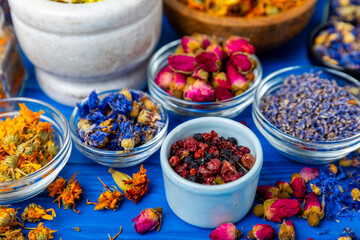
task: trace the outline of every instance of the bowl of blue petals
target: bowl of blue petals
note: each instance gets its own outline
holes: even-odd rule
[[[82,154],[102,165],[110,167],[129,167],[140,163],[144,161],[159,149],[167,133],[168,124],[169,120],[165,109],[150,96],[144,92],[136,90],[121,89],[98,93],[94,91],[85,99],[75,107],[70,118],[70,122],[71,134],[76,147]]]
[[[350,23],[340,22],[325,22],[314,29],[310,35],[308,45],[308,53],[310,60],[313,64],[338,70],[346,73],[358,79],[360,78],[360,25],[354,25]]]

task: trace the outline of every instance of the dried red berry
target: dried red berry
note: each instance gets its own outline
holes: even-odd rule
[[[194,157],[195,158],[199,158],[204,157],[204,151],[200,149],[199,149],[195,152]]]
[[[250,170],[253,166],[255,162],[255,158],[252,154],[248,153],[244,154],[241,158],[241,162],[243,166]]]
[[[218,156],[219,158],[219,151],[215,146],[211,146],[209,150],[208,149],[208,153],[213,154],[213,156],[217,158]]]
[[[195,175],[197,172],[195,168],[191,168],[190,170],[190,174],[193,175]]]
[[[231,165],[228,161],[223,161],[223,164],[221,170],[221,175],[224,182],[230,182],[235,180],[241,177],[239,173],[237,171],[235,167]]]
[[[207,169],[203,164],[202,166],[200,166],[198,170],[198,174],[202,176],[204,178],[210,177],[212,174],[212,172]]]
[[[190,151],[191,152],[196,152],[198,143],[196,139],[192,137],[189,137],[185,139],[184,142],[184,148]]]
[[[169,163],[171,167],[176,167],[180,164],[181,160],[180,161],[179,157],[175,156],[173,156],[169,159]]]
[[[182,164],[177,166],[175,170],[176,172],[180,174],[182,172],[187,170],[188,166],[189,165],[185,162]]]
[[[172,143],[171,150],[171,155],[175,155],[176,153],[179,149],[184,147],[184,142],[180,140],[178,141],[173,144]]]
[[[199,143],[198,145],[198,149],[200,149],[204,151],[208,150],[209,146],[208,144],[203,143]]]
[[[211,133],[203,133],[202,138],[203,136],[204,141],[209,142],[210,142],[212,138]]]
[[[207,169],[211,171],[213,172],[211,173],[218,173],[220,171],[221,167],[221,161],[218,159],[211,159],[210,162],[207,163]]]

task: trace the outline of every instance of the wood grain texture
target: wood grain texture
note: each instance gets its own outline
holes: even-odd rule
[[[254,44],[258,52],[269,50],[280,46],[287,42],[298,34],[306,26],[312,15],[316,4],[316,0],[308,0],[302,5],[298,7],[272,16],[260,17],[253,19],[248,19],[240,17],[218,17],[210,15],[206,13],[187,8],[187,6],[178,0],[164,0],[164,10],[170,23],[180,35],[190,35],[194,33],[213,34],[223,37],[228,37],[232,35],[238,35],[244,37],[249,38],[252,44]]]

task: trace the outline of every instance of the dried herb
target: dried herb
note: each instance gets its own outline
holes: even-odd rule
[[[287,11],[291,9],[295,8],[303,4],[306,0],[234,0],[230,1],[216,0],[179,0],[187,4],[188,8],[208,13],[208,14],[220,17],[227,16],[234,16],[250,18],[254,18],[258,17],[275,15],[281,12]]]
[[[19,220],[17,216],[17,210],[8,206],[1,206],[0,204],[0,239],[13,240],[17,240],[15,239],[21,240],[25,240],[26,238],[24,237],[22,229],[23,225]]]
[[[275,229],[271,226],[267,224],[258,224],[254,225],[252,230],[250,232],[249,230],[248,237],[249,239],[264,240],[270,240],[274,238],[275,236]]]
[[[142,164],[138,173],[134,173],[132,178],[128,175],[124,173],[115,170],[111,168],[109,169],[109,173],[111,173],[114,180],[121,190],[125,193],[125,197],[132,201],[134,201],[136,205],[140,199],[148,190],[149,179],[147,179],[146,169],[143,168]]]
[[[165,124],[164,118],[160,113],[157,106],[145,95],[142,96],[139,94],[125,89],[117,93],[110,94],[100,101],[95,91],[92,92],[86,102],[82,104],[77,104],[79,111],[79,120],[77,124],[77,131],[79,136],[85,144],[97,148],[110,151],[128,151],[149,142]]]
[[[213,230],[209,236],[210,239],[213,240],[235,240],[241,237],[242,236],[242,232],[236,228],[234,224],[230,223],[226,223],[219,226],[214,230]]]
[[[104,208],[113,210],[115,211],[119,206],[122,200],[122,198],[123,194],[119,191],[117,189],[114,185],[112,190],[111,188],[110,188],[102,182],[100,178],[99,177],[100,182],[104,185],[105,188],[104,191],[97,200],[98,200],[98,203],[94,203],[87,201],[87,204],[94,204],[95,206],[94,210],[100,210],[104,209]]]
[[[118,233],[113,237],[111,237],[108,233],[109,240],[114,240],[119,236],[122,231],[122,227],[120,227],[120,229]]]
[[[82,193],[82,190],[80,184],[79,184],[77,179],[74,179],[77,173],[76,171],[67,184],[65,188],[66,181],[60,177],[50,185],[47,189],[50,193],[49,192],[49,196],[54,197],[58,195],[56,199],[52,202],[58,202],[59,208],[61,207],[61,203],[62,203],[65,209],[69,209],[72,207],[75,212],[77,213],[81,212],[75,210],[75,200],[79,200]]]
[[[40,222],[36,228],[25,228],[27,229],[31,229],[31,230],[28,235],[29,240],[43,240],[53,239],[54,237],[52,234],[58,231],[56,230],[52,230],[44,226],[42,222]]]
[[[162,207],[158,207],[154,209],[148,208],[142,211],[137,217],[132,220],[134,223],[134,227],[136,231],[136,232],[141,234],[145,232],[150,231],[157,227],[157,231],[159,231],[161,226],[162,211]]]
[[[53,220],[54,217],[56,217],[56,213],[55,213],[54,209],[48,209],[46,210],[41,206],[34,203],[32,203],[24,209],[24,211],[21,216],[24,221],[33,222],[35,222],[43,220]],[[48,212],[51,212],[51,215],[48,214]]]
[[[55,144],[52,125],[50,123],[40,121],[40,116],[44,111],[37,112],[33,112],[26,107],[25,104],[19,103],[20,108],[19,115],[12,118],[13,119],[8,118],[3,121],[0,121],[0,182],[4,182],[14,180],[33,173],[41,168],[50,161],[52,160],[57,153],[57,148]]]
[[[79,227],[72,227],[78,232],[80,232],[81,231]]]

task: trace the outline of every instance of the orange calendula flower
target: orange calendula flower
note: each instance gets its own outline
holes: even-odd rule
[[[125,191],[125,197],[132,201],[134,201],[136,205],[140,199],[148,190],[149,179],[147,179],[146,169],[141,164],[140,171],[137,173],[133,174],[133,178],[126,174],[115,170],[111,168],[109,169],[109,173],[111,173],[113,177],[113,178],[119,187],[124,193]]]
[[[60,195],[64,190],[66,186],[67,181],[64,179],[60,177],[59,177],[52,183],[47,187],[47,189],[49,192],[49,196],[51,197],[55,197],[56,195]]]
[[[0,206],[0,227],[5,227],[11,225],[19,225],[17,219],[17,213],[16,209],[12,208],[10,208],[7,206]]]
[[[102,182],[100,178],[99,177],[100,182],[104,185],[105,188],[103,193],[101,193],[100,197],[97,199],[98,203],[89,202],[87,199],[87,204],[94,204],[95,206],[94,210],[100,210],[104,209],[104,208],[113,210],[115,211],[119,206],[121,202],[123,194],[119,191],[117,189],[114,185],[113,188],[114,189],[109,188],[107,185]]]
[[[77,179],[75,179],[77,172],[76,172],[68,182],[67,186],[64,188],[62,188],[64,181],[65,181],[66,184],[66,180],[65,180],[58,180],[62,178],[59,178],[47,188],[50,192],[50,196],[58,195],[58,197],[52,202],[58,202],[59,208],[61,207],[61,203],[62,203],[65,209],[69,209],[72,207],[75,212],[79,214],[80,211],[75,210],[75,200],[79,200],[82,193],[82,190],[80,184],[79,184]]]
[[[24,211],[21,216],[24,221],[33,222],[35,222],[43,220],[43,219],[48,220],[53,220],[53,219],[56,215],[54,209],[49,209],[45,210],[42,206],[32,203],[24,209]],[[51,215],[47,213],[51,211]]]
[[[26,228],[31,230],[28,235],[29,240],[45,240],[52,239],[54,238],[53,233],[57,232],[57,230],[52,230],[44,226],[42,222],[35,228]]]

